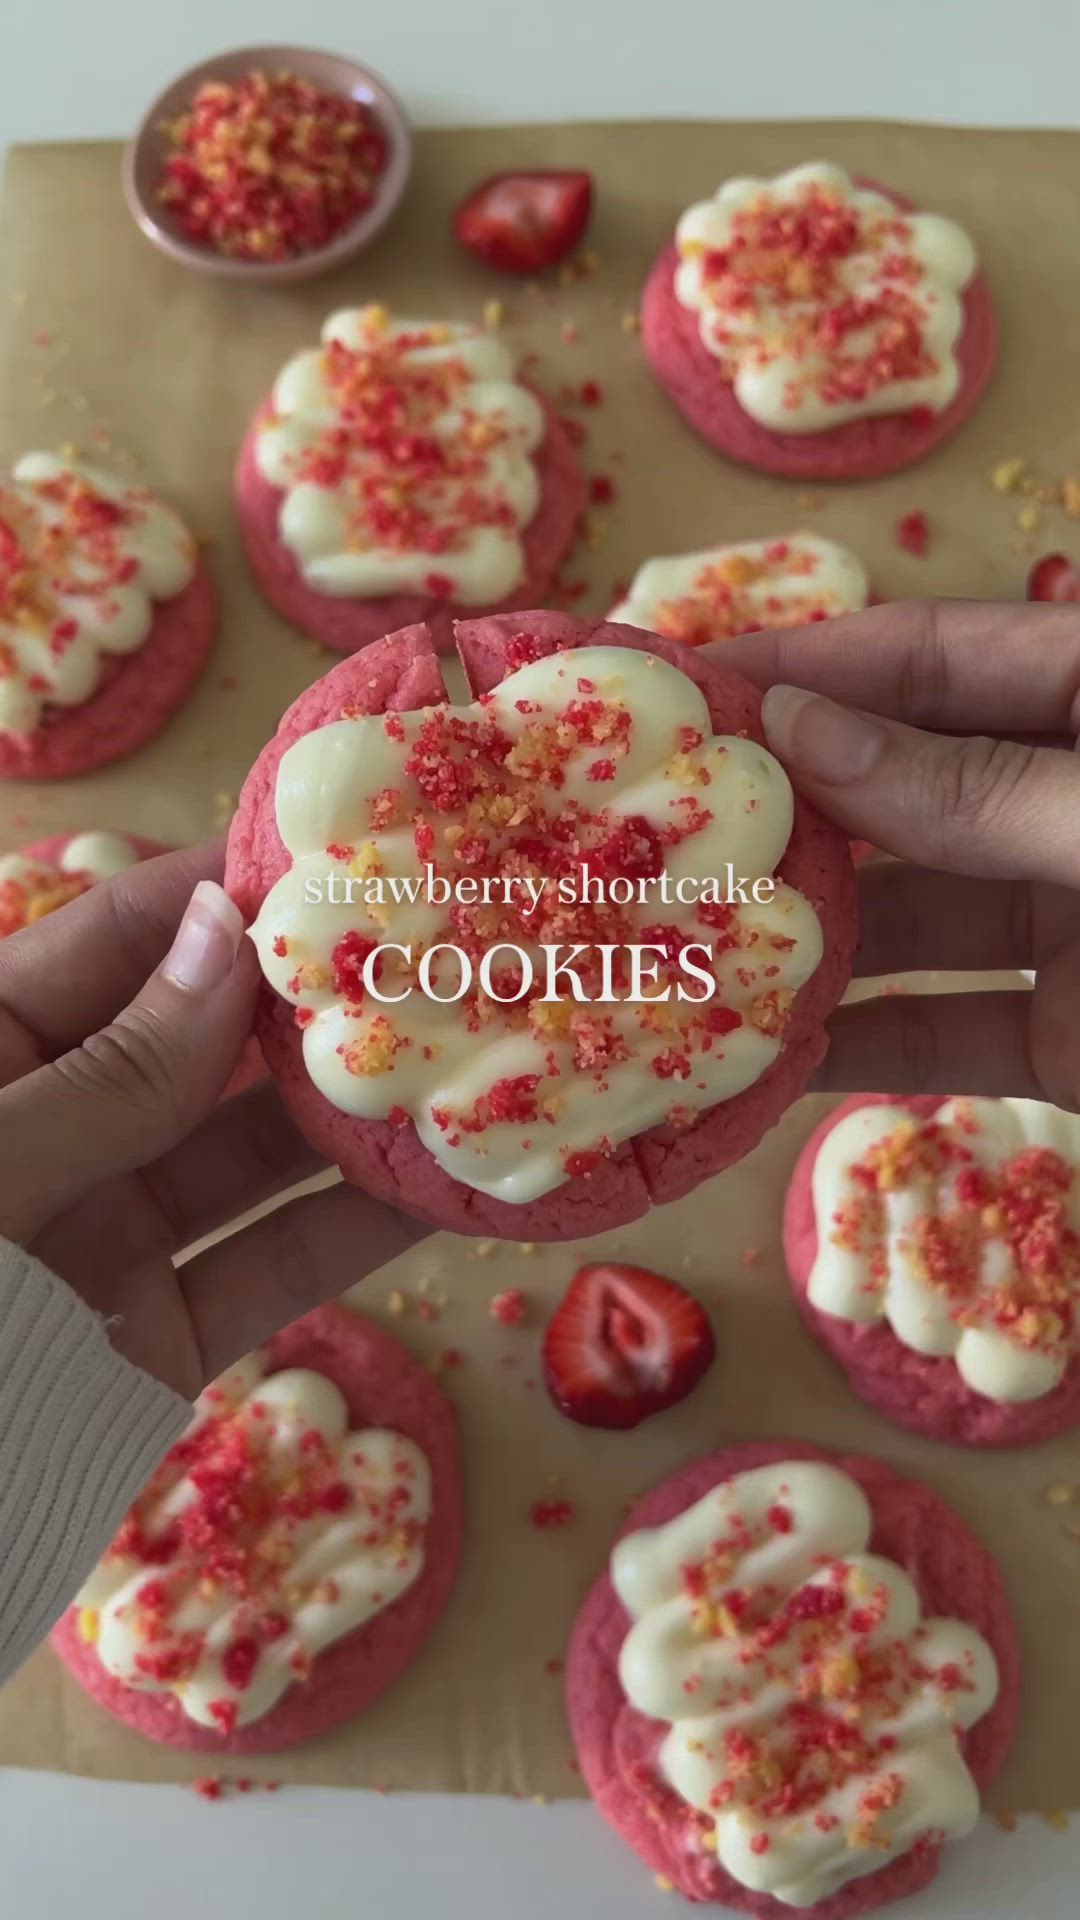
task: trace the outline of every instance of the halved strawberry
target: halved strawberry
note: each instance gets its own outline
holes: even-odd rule
[[[1044,556],[1033,565],[1028,576],[1026,592],[1028,601],[1080,602],[1080,570],[1065,554],[1055,553]]]
[[[545,1329],[542,1354],[546,1386],[558,1409],[582,1425],[628,1429],[681,1400],[704,1374],[716,1354],[712,1328],[701,1304],[680,1285],[652,1271],[620,1263],[597,1263],[579,1269]]]
[[[496,174],[483,182],[459,205],[454,218],[454,232],[459,244],[491,266],[510,273],[535,274],[563,260],[579,244],[588,222],[592,201],[592,178],[587,172],[542,170],[530,172]]]

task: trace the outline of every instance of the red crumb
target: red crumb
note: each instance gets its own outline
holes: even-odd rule
[[[928,517],[922,510],[912,510],[901,518],[896,524],[895,532],[897,543],[903,550],[917,557],[924,557],[929,550],[930,536],[930,529]]]
[[[492,1298],[489,1308],[490,1317],[506,1327],[520,1324],[525,1318],[527,1311],[527,1303],[525,1295],[520,1289],[512,1288],[501,1291]]]
[[[573,1502],[566,1499],[535,1500],[530,1509],[530,1522],[537,1530],[546,1531],[564,1528],[575,1516],[576,1510]]]

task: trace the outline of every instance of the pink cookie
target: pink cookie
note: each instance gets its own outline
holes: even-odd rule
[[[791,839],[777,874],[811,901],[822,920],[825,957],[794,1003],[781,1054],[750,1088],[703,1114],[688,1132],[661,1125],[620,1146],[586,1175],[574,1176],[538,1201],[514,1206],[455,1180],[424,1147],[411,1123],[356,1119],[335,1108],[314,1086],[303,1063],[301,1037],[288,1004],[264,986],[255,1024],[264,1055],[301,1130],[354,1183],[434,1225],[463,1233],[521,1239],[564,1240],[606,1231],[641,1216],[650,1206],[677,1199],[748,1153],[801,1092],[826,1050],[824,1023],[845,989],[857,927],[853,869],[843,837],[807,803],[798,802]],[[337,667],[295,702],[244,784],[229,839],[225,882],[249,921],[289,863],[275,826],[274,793],[280,757],[298,738],[346,713],[401,711],[444,699],[438,665],[426,629],[417,626],[386,637],[360,656]],[[583,645],[620,646],[654,654],[677,666],[705,695],[715,727],[759,738],[760,693],[716,659],[626,627],[547,612],[490,616],[457,625],[457,643],[473,693],[487,692],[527,658]]]
[[[680,1470],[637,1503],[620,1533],[664,1524],[705,1495],[716,1483],[753,1468],[787,1460],[827,1460],[857,1481],[871,1503],[876,1522],[871,1548],[903,1567],[917,1588],[925,1615],[956,1616],[978,1631],[992,1647],[1000,1673],[996,1704],[964,1736],[964,1759],[980,1791],[986,1791],[1002,1766],[1013,1741],[1019,1716],[1021,1673],[1017,1635],[997,1564],[963,1523],[927,1486],[901,1478],[875,1459],[831,1456],[809,1445],[750,1442],[727,1449]],[[664,1727],[628,1705],[618,1678],[618,1655],[630,1622],[606,1572],[594,1584],[577,1617],[569,1649],[566,1680],[569,1717],[583,1775],[598,1808],[652,1871],[665,1876],[686,1898],[769,1919],[793,1910],[767,1894],[755,1893],[733,1879],[708,1852],[686,1847],[697,1816],[659,1775],[656,1759]],[[941,1848],[925,1845],[913,1849],[805,1911],[822,1920],[855,1920],[883,1903],[919,1892],[936,1877]]]
[[[962,381],[953,401],[937,414],[925,408],[849,421],[820,433],[780,434],[764,426],[743,409],[716,358],[701,342],[697,314],[677,300],[673,284],[678,254],[672,243],[661,252],[644,285],[641,314],[643,347],[655,373],[689,423],[723,455],[773,475],[805,481],[849,481],[880,477],[918,462],[949,438],[972,414],[991,377],[997,354],[997,321],[986,278],[980,271],[963,293],[964,329],[956,351]],[[855,185],[886,195],[902,212],[914,211],[910,200],[876,183],[860,179]]]
[[[57,878],[61,888],[53,906],[45,910],[51,911],[88,889],[82,884],[65,895],[63,891],[63,876],[59,870],[65,849],[81,835],[60,834],[32,843],[19,850],[21,857],[58,869]],[[247,1041],[222,1096],[228,1098],[247,1089],[265,1076],[266,1070],[257,1041],[251,1036]],[[12,898],[12,889],[0,882],[0,938],[21,929],[29,917],[20,908],[18,898]],[[131,834],[119,836],[128,843],[142,862],[172,850],[162,843]],[[97,884],[97,875],[88,883]]]
[[[136,750],[157,735],[185,700],[199,677],[214,642],[217,620],[215,595],[209,572],[200,557],[190,583],[170,600],[155,602],[150,633],[137,651],[105,662],[97,690],[79,707],[47,706],[41,724],[29,735],[0,732],[0,778],[59,779],[93,771]]]
[[[423,1568],[413,1585],[363,1627],[334,1643],[316,1657],[309,1678],[293,1686],[262,1718],[220,1736],[188,1719],[172,1695],[141,1692],[111,1678],[78,1630],[76,1609],[68,1610],[51,1636],[53,1646],[74,1677],[98,1704],[150,1739],[185,1750],[227,1755],[272,1752],[317,1736],[365,1711],[413,1662],[447,1606],[456,1580],[461,1554],[463,1507],[456,1422],[450,1405],[426,1368],[386,1331],[338,1306],[317,1309],[274,1337],[265,1347],[273,1369],[305,1368],[326,1374],[344,1394],[352,1422],[387,1427],[411,1439],[427,1458],[432,1473],[432,1512],[425,1529]]]
[[[317,591],[306,583],[295,559],[278,534],[278,519],[282,493],[261,477],[254,458],[257,429],[267,410],[261,407],[241,447],[235,477],[235,495],[239,522],[252,572],[265,598],[289,623],[336,652],[350,654],[399,629],[424,621],[439,652],[453,652],[453,621],[478,611],[422,595],[398,594],[383,598],[339,597]],[[566,429],[552,409],[543,402],[548,431],[535,457],[542,489],[539,508],[522,535],[527,575],[511,597],[489,611],[531,606],[544,599],[573,540],[586,497],[579,457]]]
[[[813,1166],[824,1141],[842,1119],[865,1106],[889,1104],[926,1120],[945,1104],[943,1097],[858,1095],[838,1106],[811,1135],[795,1164],[783,1213],[785,1254],[796,1301],[812,1334],[842,1367],[854,1392],[884,1417],[913,1432],[955,1444],[980,1447],[1002,1447],[1039,1444],[1080,1424],[1080,1359],[1072,1359],[1059,1385],[1038,1399],[1012,1404],[997,1403],[967,1386],[952,1358],[921,1355],[900,1341],[885,1320],[863,1326],[815,1308],[806,1294],[819,1245],[812,1193]]]

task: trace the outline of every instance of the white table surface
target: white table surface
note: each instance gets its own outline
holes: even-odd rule
[[[56,0],[10,8],[0,64],[0,141],[123,134],[163,79],[213,49],[257,39],[301,40],[365,57],[400,89],[419,124],[611,117],[891,117],[1005,125],[1076,124],[1080,7],[1072,0],[818,0],[555,0],[516,9],[503,0],[425,0],[362,8],[353,0],[231,0],[148,6],[145,0]],[[560,1909],[571,1920],[645,1920],[659,1912],[654,1882],[583,1803],[536,1806],[444,1796],[379,1796],[294,1790],[209,1804],[180,1789],[114,1786],[11,1771],[0,1779],[0,1876],[4,1911],[43,1920],[190,1920],[195,1913],[240,1920],[322,1920],[359,1910],[380,1920],[546,1920]],[[889,1912],[945,1920],[1061,1920],[1075,1912],[1080,1865],[1080,1817],[1066,1834],[1032,1819],[1008,1835],[987,1824],[976,1842],[954,1852],[933,1896]]]

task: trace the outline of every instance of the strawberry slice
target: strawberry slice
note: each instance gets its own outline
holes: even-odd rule
[[[1026,593],[1028,601],[1080,602],[1080,571],[1065,554],[1057,553],[1044,556],[1033,565],[1028,576]]]
[[[716,1354],[712,1327],[700,1303],[680,1285],[652,1271],[620,1263],[597,1263],[579,1269],[546,1327],[542,1351],[546,1387],[558,1409],[582,1425],[610,1428],[630,1428],[680,1401],[704,1374]]]
[[[454,217],[454,233],[460,245],[491,266],[509,273],[535,274],[563,260],[580,242],[591,212],[593,185],[588,172],[540,170],[531,172],[497,174],[484,181],[459,205]]]

